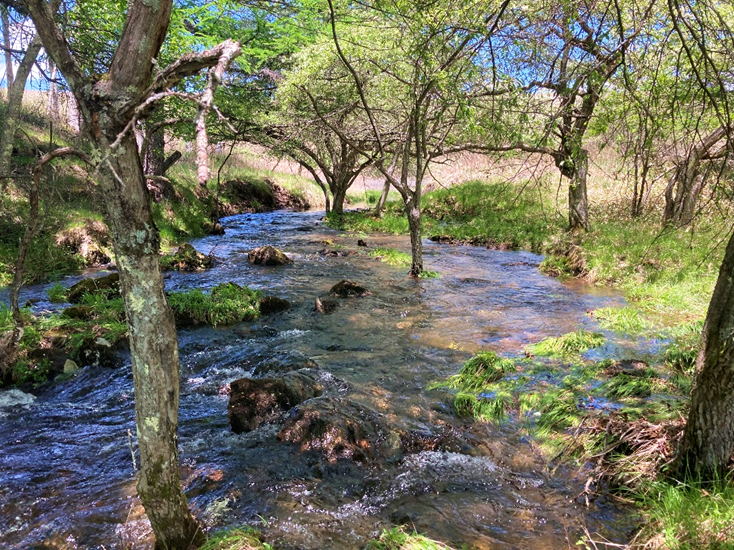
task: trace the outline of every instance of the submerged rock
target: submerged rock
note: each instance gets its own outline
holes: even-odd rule
[[[253,376],[257,377],[276,374],[282,374],[303,369],[310,369],[317,370],[321,368],[317,363],[302,353],[297,351],[281,356],[267,359],[256,365],[253,371]]]
[[[239,433],[252,431],[262,424],[274,420],[287,411],[308,399],[320,396],[323,392],[323,387],[313,377],[301,372],[291,372],[280,378],[267,378],[259,379],[245,378],[236,380],[230,384],[230,399],[228,409],[228,417],[233,432]]]
[[[315,303],[314,311],[324,314],[332,313],[339,305],[339,301],[335,299],[331,298],[316,298]]]
[[[372,294],[366,288],[353,281],[345,279],[333,286],[330,291],[331,294],[341,297],[364,297]]]
[[[210,268],[213,263],[213,258],[198,251],[189,243],[185,243],[179,247],[174,254],[163,257],[161,261],[162,266],[166,269],[171,269],[188,272],[196,271]]]
[[[378,457],[384,452],[383,446],[388,439],[389,430],[379,414],[347,398],[323,397],[312,399],[295,408],[291,413],[277,436],[280,441],[292,443],[298,445],[301,451],[314,451],[320,454],[329,462],[335,462],[339,459],[350,459],[358,461],[364,461]]]
[[[278,266],[293,263],[293,260],[281,251],[269,245],[250,250],[248,253],[248,259],[251,264],[270,266]]]
[[[68,289],[67,298],[70,303],[79,303],[84,295],[88,293],[103,292],[108,296],[118,294],[120,289],[119,284],[119,274],[115,272],[105,276],[97,278],[90,278],[84,279],[75,284]]]
[[[259,311],[261,315],[268,315],[278,313],[290,309],[291,305],[289,301],[284,299],[273,296],[266,296],[259,300]]]

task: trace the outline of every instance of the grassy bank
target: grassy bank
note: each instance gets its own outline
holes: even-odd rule
[[[666,342],[649,363],[617,360],[590,361],[583,352],[603,344],[605,336],[580,331],[527,346],[525,358],[500,358],[490,351],[479,353],[449,379],[435,382],[432,389],[445,392],[455,414],[472,422],[516,423],[551,464],[572,462],[587,473],[590,480],[582,497],[591,499],[598,490],[611,490],[619,497],[638,506],[644,521],[632,546],[658,549],[734,548],[734,512],[732,479],[705,484],[693,480],[677,481],[665,477],[684,428],[693,370],[705,314],[718,272],[730,226],[721,212],[708,211],[687,228],[661,227],[661,213],[655,210],[633,219],[623,204],[597,202],[591,210],[592,230],[586,234],[567,234],[567,221],[550,189],[524,189],[512,185],[471,182],[423,195],[424,236],[441,242],[473,244],[503,249],[523,249],[547,255],[540,270],[560,278],[578,277],[592,284],[611,285],[624,291],[628,304],[622,308],[603,308],[590,313],[602,329],[623,337],[648,337]],[[350,212],[329,222],[342,230],[408,233],[401,202],[392,201],[381,219],[366,212]],[[587,548],[606,547],[591,536],[585,542]]]
[[[615,286],[624,290],[630,305],[652,326],[661,327],[694,321],[704,316],[718,271],[728,230],[724,217],[712,214],[699,220],[694,226],[682,229],[662,228],[660,212],[653,211],[643,217],[631,218],[621,205],[600,204],[591,210],[592,230],[586,234],[567,234],[567,217],[556,207],[556,198],[552,189],[526,189],[512,184],[494,184],[475,181],[428,193],[423,196],[424,236],[447,242],[461,242],[504,249],[523,249],[548,255],[541,268],[549,274],[562,277],[580,277],[591,283]],[[330,216],[329,224],[343,230],[367,232],[372,230],[406,235],[408,228],[401,201],[389,201],[385,214],[378,219],[367,212],[347,212],[341,217]]]

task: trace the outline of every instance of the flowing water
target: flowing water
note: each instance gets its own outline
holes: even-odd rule
[[[180,456],[182,479],[193,511],[211,528],[246,525],[261,528],[280,549],[360,549],[384,528],[400,522],[446,543],[496,549],[552,549],[573,547],[585,528],[619,542],[630,536],[629,512],[600,499],[587,507],[577,499],[585,479],[569,469],[550,470],[516,426],[460,422],[449,413],[445,393],[425,389],[430,382],[454,374],[475,351],[488,348],[507,355],[520,355],[525,344],[594,324],[585,312],[622,301],[607,291],[545,277],[537,270],[541,257],[527,252],[494,251],[476,247],[425,244],[425,266],[442,274],[440,279],[411,280],[402,268],[393,268],[364,255],[329,257],[319,254],[328,238],[332,250],[356,250],[357,237],[323,227],[319,213],[276,213],[234,216],[223,220],[227,235],[201,239],[191,244],[220,259],[215,268],[202,273],[174,273],[166,280],[169,290],[213,286],[231,280],[292,301],[288,312],[231,327],[181,330]],[[15,390],[0,391],[0,548],[143,548],[151,542],[149,526],[135,494],[133,385],[129,364],[116,370],[85,368],[72,379],[52,385],[34,397]],[[232,434],[227,423],[227,383],[250,374],[259,362],[285,357],[309,357],[320,365],[334,392],[375,410],[390,426],[431,436],[450,429],[462,433],[462,452],[425,451],[373,462],[327,461],[274,438],[279,426],[268,425],[246,434]],[[330,315],[314,313],[314,300],[343,278],[355,279],[373,292],[369,297],[347,299]],[[272,268],[249,265],[245,251],[266,244],[274,245],[295,259],[291,266]],[[369,235],[368,245],[410,250],[405,237]],[[24,290],[22,299],[40,299],[35,308],[50,308],[41,285]]]

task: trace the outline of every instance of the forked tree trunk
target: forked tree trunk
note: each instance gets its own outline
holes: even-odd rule
[[[569,230],[582,229],[589,232],[587,187],[588,165],[588,152],[584,149],[580,149],[577,155],[573,162],[573,169],[569,186]]]
[[[664,222],[680,226],[689,224],[694,216],[698,197],[703,188],[704,178],[699,177],[700,160],[693,155],[689,155],[685,162],[677,167],[673,177],[666,188],[665,197]]]
[[[129,330],[131,357],[134,377],[136,421],[141,464],[137,488],[156,537],[156,548],[187,549],[201,540],[202,535],[190,512],[181,487],[178,464],[177,431],[179,396],[178,344],[173,314],[167,302],[159,260],[159,235],[152,216],[145,182],[134,136],[130,135],[125,139],[103,174],[102,185],[124,300]]]
[[[683,440],[678,455],[678,472],[682,474],[699,474],[705,479],[712,479],[716,473],[724,473],[727,465],[734,454],[734,235],[728,243],[713,295],[711,299],[703,331],[701,348],[696,363],[696,371],[691,398],[691,406]]]

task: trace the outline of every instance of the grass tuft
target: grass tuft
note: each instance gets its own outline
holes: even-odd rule
[[[272,546],[262,540],[262,535],[257,531],[249,528],[245,529],[237,528],[218,533],[207,540],[200,550],[272,550]]]
[[[378,539],[370,542],[366,547],[366,550],[453,550],[449,546],[416,533],[409,534],[400,528],[395,527],[389,530],[384,530]]]
[[[565,356],[582,353],[590,349],[603,345],[605,339],[603,335],[582,330],[575,331],[577,332],[568,333],[558,337],[549,337],[536,344],[531,345],[527,347],[528,352],[534,355],[545,356]]]
[[[225,283],[215,287],[209,294],[197,289],[181,292],[172,292],[169,297],[169,303],[179,321],[185,324],[209,324],[213,326],[231,324],[254,319],[259,315],[259,300],[262,296],[261,292],[231,283]]]

